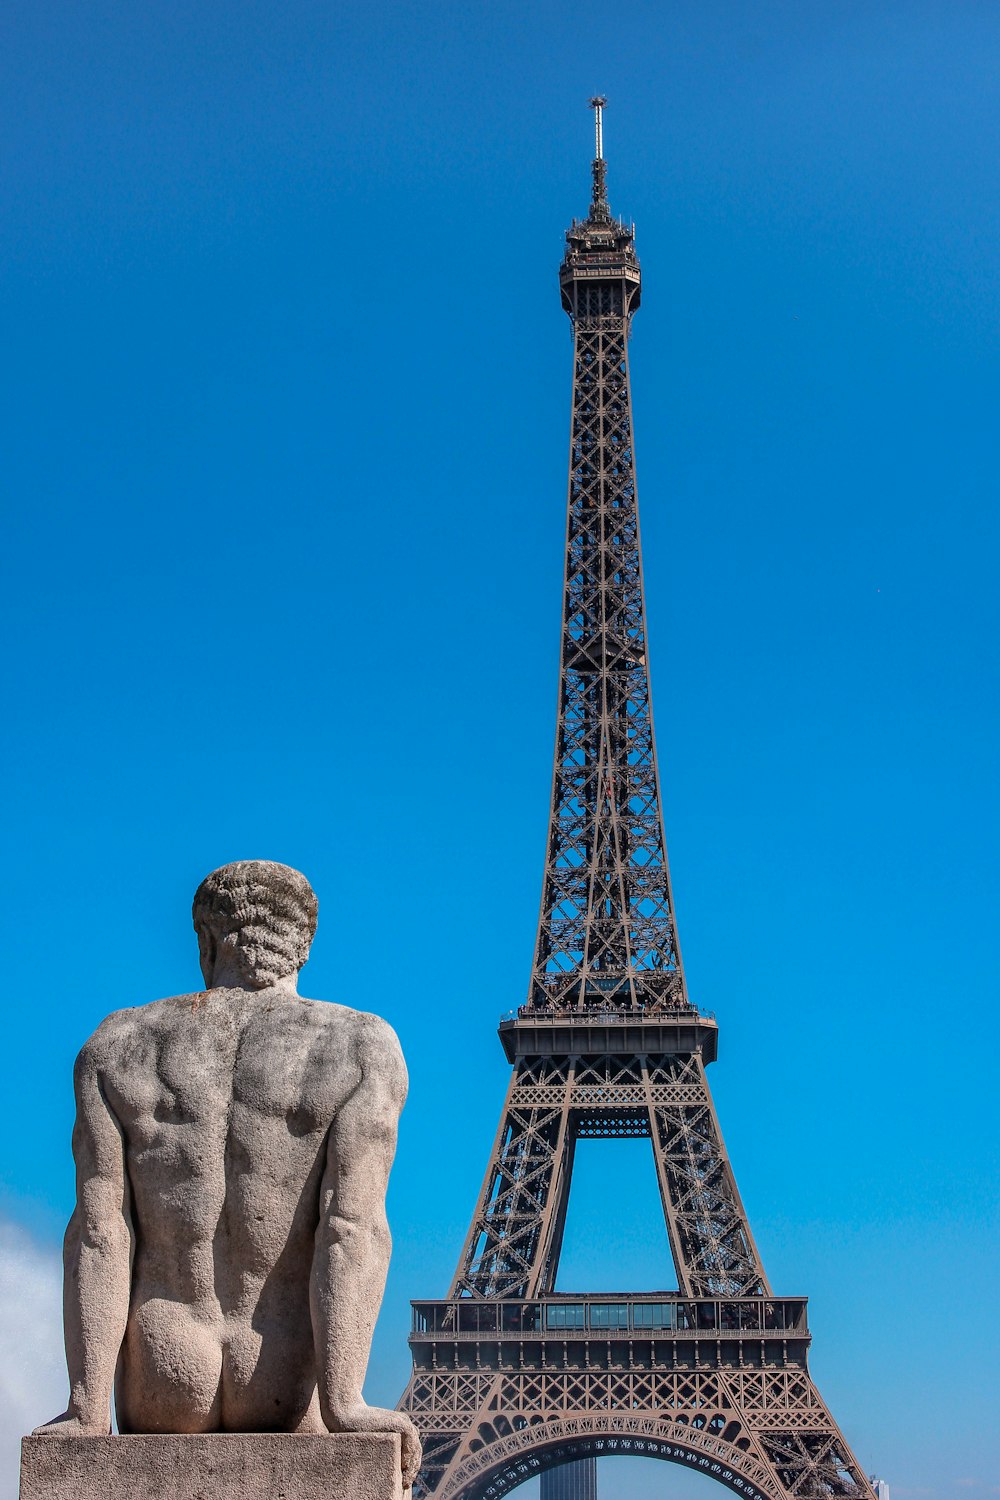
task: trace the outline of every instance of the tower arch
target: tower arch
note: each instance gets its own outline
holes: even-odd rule
[[[500,1500],[521,1484],[551,1468],[585,1457],[631,1457],[654,1458],[696,1470],[748,1500],[783,1500],[783,1492],[766,1462],[758,1456],[750,1439],[742,1435],[743,1446],[738,1446],[739,1422],[728,1421],[714,1427],[707,1421],[703,1427],[664,1418],[611,1412],[576,1416],[531,1424],[498,1437],[465,1460],[436,1494],[439,1500]]]

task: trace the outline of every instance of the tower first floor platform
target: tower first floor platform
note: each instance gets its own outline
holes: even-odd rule
[[[415,1370],[402,1403],[422,1432],[425,1453],[421,1485],[438,1500],[496,1500],[532,1476],[590,1455],[653,1456],[697,1469],[752,1500],[783,1500],[787,1496],[868,1495],[867,1485],[809,1375],[806,1298],[748,1297],[689,1298],[672,1293],[579,1297],[566,1294],[528,1300],[454,1300],[414,1303],[411,1345]]]

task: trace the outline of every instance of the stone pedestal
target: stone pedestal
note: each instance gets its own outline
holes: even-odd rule
[[[25,1437],[22,1442],[20,1500],[403,1500],[398,1435],[311,1435],[214,1433],[202,1435],[141,1435],[76,1438]]]

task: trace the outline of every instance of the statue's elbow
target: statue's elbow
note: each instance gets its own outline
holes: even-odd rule
[[[130,1240],[128,1228],[123,1217],[118,1214],[99,1217],[91,1215],[78,1218],[74,1231],[72,1222],[67,1234],[67,1249],[72,1231],[77,1261],[85,1257],[110,1263],[122,1259],[127,1266],[130,1256]]]
[[[330,1249],[336,1255],[354,1263],[363,1263],[371,1257],[378,1259],[389,1256],[391,1249],[391,1236],[384,1212],[370,1217],[335,1215],[328,1222],[327,1232]]]

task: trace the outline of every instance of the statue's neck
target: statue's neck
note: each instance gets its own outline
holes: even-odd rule
[[[211,989],[220,988],[243,990],[250,994],[263,992],[248,984],[245,977],[236,965],[222,961],[215,964],[210,975],[206,977],[207,987]],[[266,987],[269,995],[277,994],[291,999],[298,998],[297,973],[292,973],[281,978]]]

